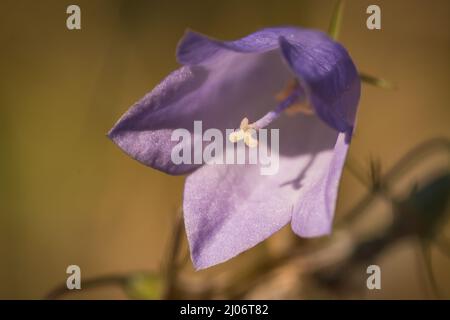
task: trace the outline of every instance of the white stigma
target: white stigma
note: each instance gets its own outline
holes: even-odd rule
[[[239,142],[237,141],[243,140],[246,145],[251,148],[257,147],[258,143],[257,139],[253,137],[253,133],[255,132],[255,128],[253,124],[249,124],[248,118],[244,118],[241,122],[240,127],[241,128],[236,131],[232,132],[229,136],[229,140],[234,143]]]

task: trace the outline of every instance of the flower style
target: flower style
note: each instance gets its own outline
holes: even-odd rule
[[[290,222],[295,233],[303,237],[313,237],[325,235],[331,232],[339,182],[353,130],[360,93],[360,81],[356,68],[345,48],[320,31],[290,27],[279,27],[261,30],[235,41],[219,41],[191,31],[187,32],[180,42],[177,51],[177,59],[183,66],[169,75],[165,80],[132,107],[117,123],[109,133],[109,137],[130,156],[146,165],[172,175],[189,174],[186,179],[183,205],[185,225],[195,269],[203,269],[227,260],[259,243]],[[171,160],[171,152],[177,141],[171,141],[171,133],[178,128],[184,128],[192,132],[194,120],[201,120],[204,128],[217,128],[224,131],[240,124],[240,128],[228,137],[233,143],[243,139],[249,148],[258,146],[258,141],[247,133],[249,129],[278,128],[280,137],[279,154],[280,160],[278,173],[266,176],[259,174],[258,165],[224,165],[174,164]]]

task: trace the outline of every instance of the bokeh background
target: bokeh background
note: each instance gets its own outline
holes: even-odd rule
[[[187,27],[223,39],[235,39],[266,26],[291,24],[326,30],[335,1],[270,0],[184,1],[124,1],[112,0],[44,1],[2,0],[0,14],[0,68],[1,72],[0,119],[0,299],[41,298],[54,286],[65,281],[67,265],[74,264],[81,266],[83,277],[136,270],[159,270],[165,252],[175,211],[180,206],[184,178],[167,176],[131,160],[104,136],[121,114],[177,66],[174,54],[177,42]],[[359,69],[395,82],[398,90],[385,90],[364,85],[358,117],[358,127],[349,155],[365,166],[370,157],[378,157],[387,169],[416,144],[436,136],[450,137],[450,74],[450,2],[445,0],[421,1],[355,1],[347,2],[341,38]],[[417,261],[413,243],[404,242],[384,253],[378,261],[383,271],[383,289],[377,293],[367,292],[361,298],[427,298],[427,293],[422,284],[423,271]],[[347,170],[341,184],[337,215],[343,215],[367,190]],[[450,296],[450,261],[433,251],[434,269],[441,288]],[[371,31],[366,28],[366,7],[377,3],[382,9],[382,31]],[[81,7],[82,30],[73,31],[66,30],[67,6],[75,3]],[[120,292],[110,289],[86,293],[86,298],[123,298]],[[230,266],[226,263],[206,272],[214,272]],[[380,205],[378,213],[388,209]],[[428,174],[424,168],[420,174]]]

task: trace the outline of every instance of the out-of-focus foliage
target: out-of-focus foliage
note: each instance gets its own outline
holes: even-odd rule
[[[164,289],[162,278],[157,275],[149,273],[138,273],[129,277],[125,286],[125,290],[129,297],[133,299],[159,299],[161,298],[163,287]]]

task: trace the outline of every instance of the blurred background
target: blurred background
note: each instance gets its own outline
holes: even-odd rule
[[[128,108],[178,66],[175,59],[176,44],[187,27],[221,39],[236,39],[263,27],[281,25],[296,25],[327,30],[335,1],[270,0],[220,1],[124,1],[112,0],[44,1],[2,0],[0,14],[0,69],[3,75],[0,80],[0,299],[43,298],[54,286],[65,282],[67,265],[80,265],[83,277],[140,270],[159,270],[167,247],[176,210],[181,204],[184,178],[167,176],[131,160],[106,138],[105,134]],[[348,50],[359,70],[391,80],[397,85],[397,90],[386,90],[364,85],[359,109],[357,130],[349,155],[367,169],[370,158],[379,158],[383,168],[389,168],[405,153],[419,143],[437,136],[450,138],[450,74],[450,2],[445,0],[423,1],[355,1],[347,1],[340,40]],[[383,268],[382,291],[364,291],[358,298],[417,299],[430,297],[423,285],[424,272],[417,259],[414,242],[404,241],[386,251],[374,262]],[[341,184],[337,217],[344,215],[368,190],[346,170]],[[450,297],[450,259],[432,250],[435,276],[446,296]],[[366,7],[371,4],[379,4],[382,14],[382,31],[366,29]],[[66,27],[66,7],[71,4],[80,5],[82,30],[69,31]],[[120,291],[110,288],[83,292],[83,298],[125,298]],[[251,250],[231,261],[204,272],[213,276],[252,255]],[[378,203],[369,224],[378,223],[389,209],[389,204]],[[275,246],[290,231],[289,226],[268,241],[268,246]],[[431,169],[425,166],[409,177],[413,180],[427,176]]]

